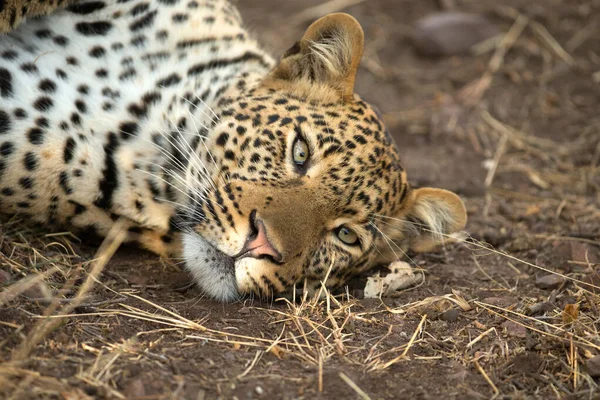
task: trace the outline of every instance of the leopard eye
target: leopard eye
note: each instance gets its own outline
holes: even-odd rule
[[[341,241],[347,245],[352,246],[358,245],[359,243],[358,235],[355,232],[344,226],[340,226],[336,231],[336,235]]]
[[[303,139],[299,138],[295,142],[293,146],[292,153],[294,163],[298,166],[302,167],[307,161],[309,157],[309,148],[307,143]]]

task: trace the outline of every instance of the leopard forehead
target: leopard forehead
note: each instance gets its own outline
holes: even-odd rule
[[[345,199],[345,205],[351,209],[355,202],[360,203],[361,213],[366,214],[394,212],[401,204],[407,192],[405,172],[401,164],[397,148],[376,109],[356,95],[354,101],[325,103],[304,99],[278,90],[251,90],[247,95],[229,100],[221,115],[221,123],[215,127],[212,154],[223,172],[233,179],[248,178],[266,182],[285,181],[290,148],[294,138],[300,137],[309,143],[312,164],[318,172],[309,175],[319,175],[321,183],[331,191],[332,199],[338,198]]]

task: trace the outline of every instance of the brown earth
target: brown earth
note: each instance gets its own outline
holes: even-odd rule
[[[78,305],[70,301],[87,277],[83,272],[96,249],[80,244],[68,234],[49,237],[27,229],[17,220],[5,221],[0,232],[0,307],[0,398],[126,398],[130,399],[303,398],[599,398],[600,319],[600,0],[499,1],[455,0],[424,1],[370,0],[344,8],[361,22],[366,32],[366,51],[356,90],[379,107],[397,142],[413,184],[440,186],[460,193],[468,207],[470,239],[433,254],[411,255],[410,262],[425,272],[425,283],[386,299],[360,299],[360,284],[347,296],[294,303],[248,301],[223,305],[201,297],[179,266],[132,249],[121,249],[108,265],[89,296]],[[480,47],[478,53],[436,59],[417,56],[409,38],[416,20],[446,8],[479,13],[497,27],[508,51],[502,58],[497,41]],[[319,1],[254,0],[238,4],[248,24],[276,55],[291,45],[316,15],[309,12]],[[7,303],[8,297],[25,289],[20,284],[44,271],[54,273]],[[39,318],[62,308],[70,313],[68,318]],[[489,67],[495,53],[498,68]],[[479,79],[491,77],[488,87]]]

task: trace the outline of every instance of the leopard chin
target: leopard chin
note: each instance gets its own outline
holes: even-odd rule
[[[192,275],[195,281],[204,293],[209,296],[223,302],[230,302],[239,299],[241,296],[238,290],[235,273],[235,260],[231,257],[216,248],[196,233],[187,233],[182,236],[183,246],[183,254],[185,267]]]

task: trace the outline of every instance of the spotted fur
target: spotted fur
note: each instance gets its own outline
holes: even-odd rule
[[[461,199],[449,192],[431,188],[410,189],[396,148],[376,110],[354,93],[354,81],[363,50],[363,33],[358,22],[346,14],[333,14],[316,21],[276,64],[243,27],[238,11],[226,0],[88,0],[25,23],[0,40],[0,205],[3,212],[24,214],[51,227],[66,227],[82,234],[106,235],[117,219],[127,225],[128,239],[163,256],[181,257],[201,288],[216,299],[231,300],[247,294],[270,295],[327,279],[328,286],[341,286],[349,277],[382,262],[390,262],[408,248],[425,252],[465,225],[466,215]],[[293,161],[297,142],[307,145],[306,163]],[[340,239],[341,227],[358,239],[350,244]]]

